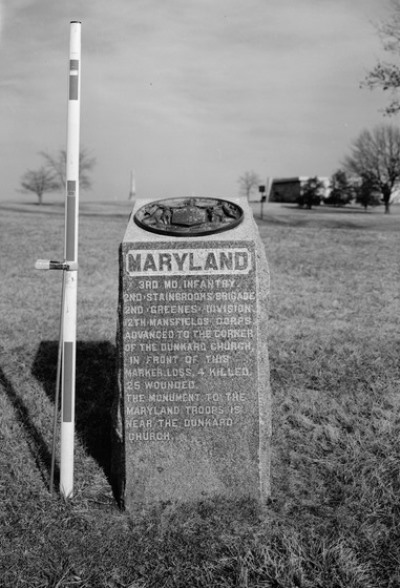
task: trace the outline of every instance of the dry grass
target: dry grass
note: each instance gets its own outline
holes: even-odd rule
[[[61,206],[3,206],[1,213],[1,257],[0,312],[2,318],[0,376],[1,494],[0,585],[7,587],[145,587],[394,588],[400,586],[400,456],[399,288],[398,239],[400,215],[397,207],[389,217],[378,210],[366,214],[328,210],[304,211],[276,206],[264,207],[264,219],[258,221],[271,268],[270,347],[274,409],[273,497],[264,511],[247,502],[208,501],[192,506],[170,505],[128,515],[118,511],[109,482],[109,410],[114,374],[114,349],[117,304],[118,246],[125,230],[129,206],[84,205],[80,223],[80,248],[77,398],[76,494],[71,503],[49,497],[48,485],[61,284],[58,272],[39,273],[32,270],[36,258],[62,258],[63,218]]]

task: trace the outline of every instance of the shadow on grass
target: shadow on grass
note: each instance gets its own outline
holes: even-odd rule
[[[363,215],[368,214],[379,211],[379,207],[371,207],[366,210],[362,207],[348,206],[337,207],[328,205],[315,206],[310,210],[306,208],[302,207],[296,205],[282,204],[281,208],[293,211],[302,212],[317,212],[325,214],[334,214],[338,213],[347,214],[359,214]],[[380,207],[380,212],[384,211]]]
[[[25,432],[28,441],[27,445],[38,468],[44,483],[47,485],[50,476],[51,462],[51,453],[46,442],[39,429],[35,426],[30,417],[29,410],[22,399],[16,391],[12,383],[7,377],[1,367],[0,370],[0,386],[2,386],[9,400],[14,407],[16,418]],[[57,479],[59,476],[59,470],[56,466],[54,473]]]
[[[266,227],[269,225],[288,227],[318,229],[340,229],[371,230],[384,232],[397,231],[399,226],[398,217],[399,210],[393,208],[393,214],[384,214],[383,210],[370,209],[366,211],[360,207],[340,207],[323,206],[315,207],[310,210],[293,205],[287,204],[273,207],[265,209],[262,218],[260,211],[254,210],[254,217],[257,223],[261,227]]]
[[[115,346],[106,341],[92,342],[78,342],[76,354],[76,432],[80,442],[103,470],[112,487],[111,462],[112,449],[111,444],[112,436],[112,406],[116,389],[116,353]],[[43,341],[39,347],[32,368],[32,373],[43,386],[46,393],[54,404],[55,398],[55,388],[57,365],[58,341]]]
[[[360,225],[359,223],[348,221],[335,220],[330,218],[324,219],[318,218],[314,218],[311,216],[300,216],[296,218],[287,216],[277,217],[270,217],[264,216],[263,218],[255,217],[260,226],[265,225],[276,225],[299,228],[336,229],[371,229],[371,227]]]
[[[133,207],[133,202],[128,203],[122,202],[120,206],[114,202],[96,203],[81,203],[79,212],[80,216],[91,217],[103,217],[119,219],[129,217]],[[20,214],[34,214],[59,215],[63,216],[65,213],[65,205],[63,201],[58,202],[43,202],[41,205],[36,202],[0,203],[0,211],[9,212],[14,212]]]

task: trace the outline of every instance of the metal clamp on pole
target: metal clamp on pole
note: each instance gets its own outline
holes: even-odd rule
[[[75,271],[79,268],[77,262],[57,261],[40,259],[35,262],[35,269],[40,270],[54,270]]]

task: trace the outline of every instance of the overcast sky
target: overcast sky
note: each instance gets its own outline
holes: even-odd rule
[[[352,139],[364,128],[387,121],[380,111],[388,101],[384,93],[358,87],[368,71],[383,54],[375,25],[390,14],[390,0],[95,0],[0,0],[1,42],[0,80],[1,112],[0,168],[1,176],[0,199],[22,198],[16,192],[23,171],[41,166],[40,151],[54,152],[65,147],[66,131],[69,20],[82,20],[82,84],[81,143],[97,160],[91,192],[81,193],[81,199],[127,200],[131,173],[134,168],[138,196],[155,198],[192,195],[226,197],[238,194],[238,177],[248,170],[255,170],[264,181],[267,176],[331,175],[340,165]]]

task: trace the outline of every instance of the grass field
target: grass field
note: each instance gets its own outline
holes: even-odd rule
[[[171,504],[128,515],[118,510],[110,484],[109,411],[114,380],[118,274],[118,247],[125,231],[130,204],[82,204],[80,223],[80,262],[78,304],[77,429],[75,497],[69,503],[48,493],[61,285],[59,272],[39,272],[32,269],[36,258],[63,259],[63,206],[0,203],[1,251],[0,313],[2,322],[0,345],[0,495],[0,587],[217,588],[398,588],[400,584],[400,421],[399,250],[400,206],[386,216],[381,208],[365,213],[359,208],[339,210],[324,208],[308,211],[274,204],[265,205],[261,220],[259,205],[253,205],[271,269],[269,340],[273,402],[273,476],[271,501],[263,510],[250,502],[205,501],[190,507]]]

